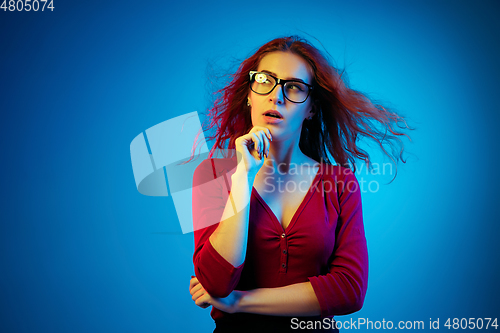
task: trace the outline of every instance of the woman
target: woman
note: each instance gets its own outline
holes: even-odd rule
[[[190,282],[190,294],[199,307],[213,306],[211,314],[216,324],[215,332],[270,331],[279,332],[296,331],[301,328],[336,331],[333,316],[352,313],[361,309],[367,289],[368,257],[362,217],[360,188],[354,175],[356,158],[369,163],[368,154],[357,146],[357,139],[367,137],[376,141],[387,155],[397,162],[402,156],[401,130],[408,128],[402,117],[374,104],[363,95],[348,88],[339,72],[308,42],[295,36],[271,40],[242,63],[230,84],[221,91],[222,95],[211,110],[209,128],[215,129],[215,149],[235,149],[237,155],[203,161],[195,172],[193,190],[193,215],[195,231],[194,276]],[[391,146],[391,155],[384,148],[385,144]],[[329,155],[337,162],[332,166]]]

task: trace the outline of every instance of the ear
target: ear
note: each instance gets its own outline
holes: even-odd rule
[[[310,111],[307,117],[309,119],[310,119],[317,113],[317,109],[319,106],[319,100],[314,100],[312,103]]]
[[[248,89],[247,100],[247,106],[251,106],[251,97],[250,99],[251,95],[251,91],[252,90]]]

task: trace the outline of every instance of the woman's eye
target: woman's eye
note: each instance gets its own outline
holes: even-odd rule
[[[292,84],[294,83],[290,84],[289,83],[288,88],[289,90],[293,90],[304,91],[304,87],[302,85],[298,84]]]

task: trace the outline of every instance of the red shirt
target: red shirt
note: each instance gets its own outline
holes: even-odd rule
[[[310,281],[321,307],[321,318],[352,313],[361,309],[367,289],[368,269],[368,256],[362,215],[361,196],[358,182],[350,169],[322,163],[308,192],[285,230],[269,207],[253,187],[251,194],[247,249],[244,263],[236,268],[221,256],[210,243],[209,237],[216,228],[228,199],[231,178],[227,173],[235,167],[235,159],[210,159],[202,162],[195,171],[193,183],[193,212],[195,247],[193,259],[196,277],[209,294],[214,297],[226,297],[234,290],[249,290],[259,288],[272,288]],[[250,314],[229,314],[212,307],[211,317],[216,320]]]

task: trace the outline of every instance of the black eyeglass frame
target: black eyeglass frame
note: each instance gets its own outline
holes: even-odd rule
[[[297,103],[298,104],[306,102],[310,94],[313,89],[313,86],[302,81],[294,80],[288,80],[280,79],[276,77],[275,76],[265,72],[254,71],[250,71],[249,73],[250,77],[250,89],[255,93],[261,95],[267,95],[271,93],[276,87],[278,84],[282,86],[283,95],[286,99],[293,103]],[[308,91],[306,98],[301,102],[297,102],[293,101],[287,97],[285,88],[285,84],[289,82],[295,82],[300,83],[305,85],[309,88]],[[257,74],[264,74],[269,76],[275,79],[275,84],[271,90],[267,93],[261,93],[257,92],[252,89],[252,84],[254,80],[254,75]]]

